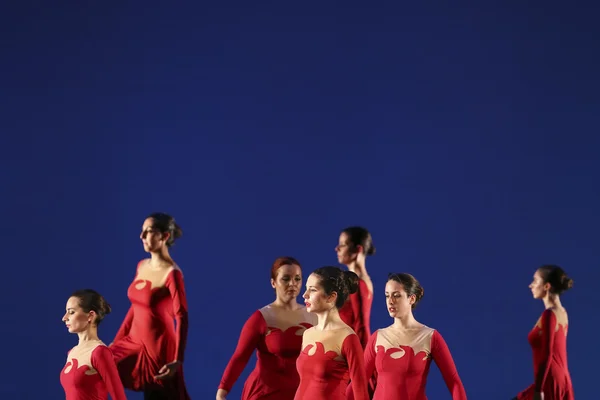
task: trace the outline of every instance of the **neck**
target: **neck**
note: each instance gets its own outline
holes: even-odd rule
[[[559,295],[549,293],[548,295],[544,297],[543,301],[546,309],[553,308],[561,308],[562,306]]]
[[[334,307],[327,311],[316,313],[318,319],[317,328],[320,330],[326,330],[335,329],[336,325],[344,322],[340,319],[338,308]]]
[[[78,333],[79,339],[79,344],[83,344],[86,342],[91,341],[95,341],[99,340],[97,333],[97,327],[91,326],[90,328],[83,332]]]
[[[356,273],[359,277],[366,273],[366,266],[364,257],[358,256],[357,259],[346,265],[349,271]]]
[[[409,312],[409,313],[403,316],[398,317],[394,318],[394,320],[393,327],[401,329],[409,329],[415,327],[418,323],[411,312]]]
[[[277,297],[275,301],[271,304],[277,307],[281,308],[285,310],[292,311],[297,309],[300,307],[298,303],[293,299],[289,300],[284,300],[278,297]]]
[[[165,263],[174,263],[170,255],[167,247],[163,246],[161,249],[155,252],[151,252],[151,259],[150,263],[154,266],[158,266]]]

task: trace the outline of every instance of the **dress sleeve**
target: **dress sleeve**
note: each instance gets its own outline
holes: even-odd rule
[[[375,346],[378,330],[369,338],[369,340],[364,351],[364,361],[365,375],[368,381],[369,387],[369,396],[372,397],[375,388],[376,382],[375,376],[376,368],[375,363],[376,351]],[[354,394],[352,389],[352,385],[350,384],[347,389],[346,395],[348,400],[354,400]]]
[[[127,400],[122,382],[121,382],[113,355],[110,349],[103,345],[98,345],[93,351],[91,357],[91,363],[94,369],[97,370],[106,386],[107,390],[110,395],[112,400]]]
[[[176,324],[176,360],[180,362],[184,362],[184,354],[187,341],[188,331],[188,308],[184,284],[183,275],[180,270],[174,269],[165,284],[169,291],[171,296],[174,317]]]
[[[431,349],[432,357],[438,367],[447,386],[451,394],[453,400],[467,400],[467,398],[465,390],[446,342],[438,331],[434,331],[431,341]]]
[[[130,330],[134,315],[133,307],[130,307],[120,327],[113,340],[115,342],[119,340],[128,335]],[[143,260],[137,263],[136,272],[134,279],[137,275],[137,272]]]
[[[114,342],[121,339],[126,336],[127,336],[130,330],[133,319],[134,313],[133,307],[130,306],[130,307],[122,323],[120,328],[114,338],[113,341]]]
[[[355,296],[351,296],[352,307],[356,317],[355,327],[353,328],[358,336],[362,347],[365,348],[370,336],[370,316],[373,297],[365,281],[361,279],[359,282],[359,289]]]
[[[363,354],[363,348],[359,340],[358,336],[354,334],[350,334],[344,339],[341,350],[342,354],[348,365],[353,397],[354,400],[369,400],[367,377],[366,378]]]
[[[550,365],[549,361],[552,357],[556,330],[557,321],[555,313],[552,310],[548,309],[542,313],[541,320],[541,355],[537,368],[538,373],[535,380],[535,392],[542,392],[548,373]]]
[[[220,382],[219,388],[229,392],[247,364],[253,352],[257,347],[261,339],[266,333],[267,327],[266,322],[261,312],[256,310],[246,322],[243,327],[235,351],[224,372]]]

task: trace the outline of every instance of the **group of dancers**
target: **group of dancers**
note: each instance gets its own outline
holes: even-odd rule
[[[225,400],[253,354],[257,355],[256,365],[243,386],[242,400],[424,400],[427,377],[432,360],[438,366],[453,400],[467,400],[467,395],[446,342],[438,331],[415,320],[413,311],[425,293],[417,279],[409,273],[389,274],[385,287],[385,303],[393,324],[370,333],[370,318],[374,289],[366,268],[366,257],[376,253],[371,234],[363,227],[348,227],[341,232],[336,250],[338,262],[347,268],[325,266],[310,272],[305,283],[300,262],[292,257],[277,257],[271,268],[271,284],[275,293],[275,300],[254,312],[244,324],[236,347],[217,388],[216,400]],[[152,256],[138,263],[136,275],[128,290],[131,306],[113,342],[106,346],[98,337],[98,325],[111,310],[103,297],[92,289],[76,291],[68,300],[64,320],[69,332],[79,334],[79,344],[69,351],[60,379],[68,400],[83,399],[126,399],[124,388],[144,392],[144,400],[190,400],[183,377],[183,365],[188,323],[186,298],[182,272],[169,254],[169,248],[182,233],[172,216],[157,212],[145,219],[140,237],[145,249]],[[528,336],[533,351],[534,383],[512,400],[574,400],[574,395],[567,364],[566,341],[568,322],[566,310],[561,306],[560,295],[572,287],[573,282],[559,266],[545,265],[536,270],[530,288],[534,298],[544,301],[545,309]],[[304,304],[296,302],[301,292]]]

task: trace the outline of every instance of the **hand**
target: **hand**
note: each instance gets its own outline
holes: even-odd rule
[[[161,380],[170,378],[174,376],[178,369],[181,364],[182,363],[176,360],[163,366],[158,372],[158,374],[153,377],[158,380]]]
[[[226,390],[222,389],[218,389],[216,396],[216,400],[226,400],[226,396],[228,392]]]
[[[533,396],[533,400],[544,400],[544,396],[543,392],[535,392]]]

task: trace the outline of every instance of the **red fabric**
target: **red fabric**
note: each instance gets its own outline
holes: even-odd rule
[[[334,351],[325,352],[323,344],[318,342],[306,346],[301,352],[297,361],[297,367],[300,377],[300,384],[294,398],[296,400],[346,400],[346,393],[349,379],[352,381],[353,398],[357,400],[369,400],[363,357],[363,350],[357,335],[351,334],[344,339],[341,349],[341,356],[343,360],[339,360],[339,355]],[[316,345],[316,351],[313,355],[309,355],[309,351]]]
[[[543,312],[540,320],[541,326],[535,325],[528,335],[528,340],[532,348],[534,369],[534,384],[517,395],[517,400],[527,400],[532,399],[535,392],[543,392],[545,400],[574,400],[573,389],[567,362],[566,341],[568,326],[558,325],[556,315],[553,310],[548,309]]]
[[[309,328],[313,325],[305,321],[297,326],[293,326],[284,330],[268,326],[261,312],[257,309],[243,326],[238,343],[234,353],[223,374],[219,387],[229,392],[247,364],[252,354],[256,349],[257,359],[255,368],[246,380],[242,394],[241,400],[292,400],[299,384],[299,377],[296,368],[296,360],[300,352],[302,343],[302,335],[297,333]]]
[[[126,400],[124,389],[118,374],[118,373],[112,353],[105,345],[101,344],[92,350],[91,360],[92,369],[87,365],[79,366],[79,360],[74,358],[68,361],[61,372],[60,379],[61,384],[65,392],[66,400],[107,400],[110,393],[112,400]]]
[[[164,286],[152,288],[150,281],[134,279],[128,290],[128,297],[132,304],[111,346],[117,365],[121,379],[125,387],[134,391],[157,390],[165,394],[170,400],[188,400],[189,396],[186,389],[183,376],[183,365],[179,366],[178,372],[171,379],[157,380],[153,378],[163,366],[176,360],[183,362],[188,329],[188,315],[183,276],[179,268],[174,268],[168,275]],[[137,289],[136,285],[147,284],[141,289]]]
[[[363,280],[359,280],[359,290],[355,293],[350,295],[349,298],[339,311],[340,316],[343,321],[355,331],[363,348],[365,348],[371,334],[370,325],[370,317],[373,298],[372,294],[369,290],[367,285]]]
[[[416,354],[411,346],[401,346],[385,350],[382,345],[376,348],[377,330],[371,337],[364,353],[366,376],[370,376],[377,371],[377,381],[373,400],[401,399],[406,400],[428,400],[425,392],[428,373],[433,359],[436,363],[449,390],[453,400],[467,400],[466,393],[447,345],[442,336],[435,330],[431,336],[430,355],[420,351]],[[391,355],[400,351],[405,351],[404,356],[394,359]],[[349,393],[348,400],[354,399]]]

